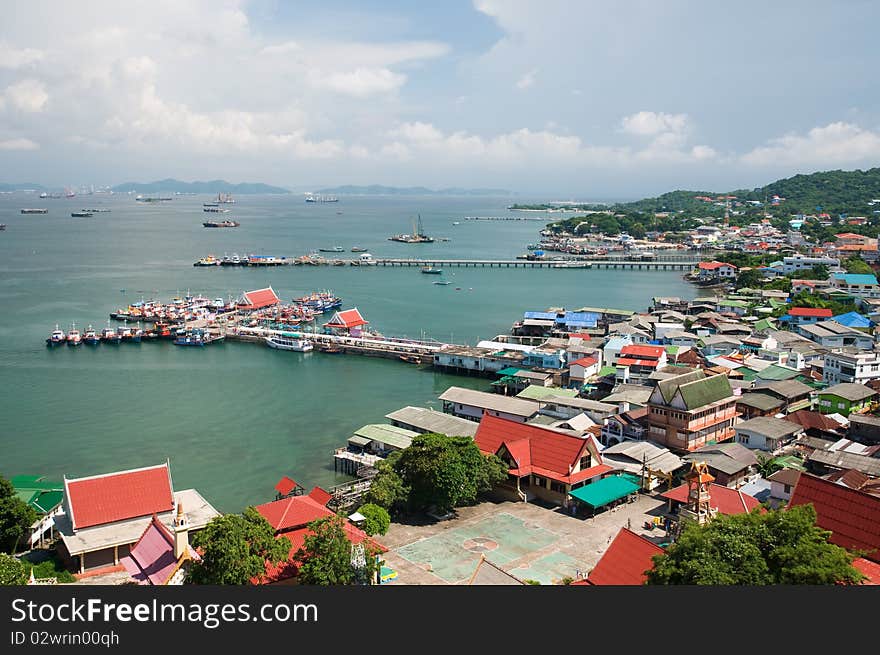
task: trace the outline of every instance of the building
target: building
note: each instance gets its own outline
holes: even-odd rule
[[[439,398],[443,403],[443,411],[457,417],[479,422],[485,414],[523,423],[537,413],[541,405],[536,401],[518,398],[511,398],[496,394],[472,390],[453,386],[443,393]]]
[[[715,261],[709,262],[700,262],[698,265],[698,278],[702,281],[711,281],[735,279],[738,272],[738,268],[732,264]]]
[[[714,479],[720,485],[732,488],[738,488],[752,479],[755,475],[757,464],[757,457],[753,451],[738,443],[726,443],[706,446],[692,453],[685,454],[682,458],[686,463],[694,463],[701,462],[706,464]]]
[[[853,414],[849,418],[849,437],[853,440],[864,444],[873,445],[880,444],[880,418],[868,415]]]
[[[250,311],[272,306],[280,303],[280,299],[271,287],[243,293],[236,304],[237,308],[241,310]]]
[[[473,437],[477,429],[477,425],[472,421],[456,417],[449,414],[426,408],[408,406],[385,415],[392,425],[419,433],[438,433],[450,436],[464,436]]]
[[[64,486],[62,482],[49,480],[42,476],[24,475],[12,476],[9,481],[12,485],[16,496],[36,511],[38,519],[31,527],[27,542],[20,543],[19,547],[26,550],[32,548],[45,541],[51,542],[55,536],[55,517],[63,514]]]
[[[649,428],[648,423],[648,408],[642,407],[607,417],[602,426],[600,440],[605,446],[612,446],[627,441],[641,441],[646,439],[646,434]]]
[[[645,538],[625,528],[621,528],[596,565],[589,574],[585,581],[591,585],[645,585],[647,580],[647,572],[653,568],[653,557],[664,554],[664,549]]]
[[[816,477],[804,472],[799,478],[788,506],[793,507],[805,504],[812,504],[817,514],[817,525],[822,529],[832,531],[828,541],[847,549],[860,552],[863,558],[880,564],[880,497]]]
[[[771,491],[770,498],[787,503],[790,499],[800,477],[801,471],[791,468],[782,468],[771,475],[767,478],[771,483]]]
[[[733,437],[737,414],[736,409],[736,398],[726,375],[706,376],[703,371],[695,371],[658,382],[648,401],[649,439],[676,451],[693,451],[707,444],[726,441]]]
[[[839,383],[818,392],[818,411],[824,414],[838,413],[847,416],[852,412],[858,412],[866,408],[877,394],[874,390],[862,384],[850,383]]]
[[[335,312],[329,322],[325,323],[323,327],[326,333],[356,337],[362,336],[363,327],[369,323],[362,316],[357,308],[348,310]]]
[[[569,364],[569,378],[571,386],[578,388],[582,386],[589,379],[597,374],[601,367],[599,359],[591,356],[582,357],[574,361]]]
[[[865,350],[873,349],[874,339],[870,334],[843,325],[833,320],[826,320],[812,324],[800,324],[795,328],[798,333],[825,348],[855,348]]]
[[[568,493],[612,473],[614,468],[603,463],[600,453],[593,439],[576,437],[545,428],[513,421],[487,414],[482,419],[474,439],[481,452],[488,455],[495,454],[509,466],[508,481],[503,487],[525,502],[535,498],[561,505],[567,504]]]
[[[172,527],[168,527],[154,515],[137,542],[130,550],[129,554],[122,558],[121,562],[134,581],[142,585],[162,586],[183,584],[192,563],[200,559],[198,553],[190,546],[188,537],[189,523],[182,504],[178,504],[177,511]]]
[[[758,379],[753,392],[765,394],[783,401],[782,411],[787,413],[812,408],[814,388],[795,379],[769,381]]]
[[[770,394],[757,392],[744,392],[737,398],[736,403],[737,412],[741,415],[739,420],[749,420],[756,417],[767,416],[774,416],[783,411],[785,401]]]
[[[787,315],[792,325],[797,326],[819,322],[821,320],[828,320],[832,318],[833,313],[831,309],[800,307],[794,307],[788,311]]]
[[[646,441],[624,441],[604,448],[601,453],[604,462],[616,468],[639,478],[643,489],[650,491],[665,483],[670,484],[674,473],[680,470],[685,464],[683,460],[667,449]]]
[[[876,298],[880,297],[880,287],[875,276],[871,274],[862,274],[834,273],[830,279],[832,287],[853,296],[868,298]]]
[[[823,377],[824,382],[831,385],[841,383],[867,384],[870,380],[880,380],[880,353],[870,350],[850,350],[829,353],[824,356]]]
[[[773,452],[791,442],[804,432],[803,427],[793,422],[766,416],[761,416],[736,424],[736,442],[750,448]]]
[[[753,497],[741,491],[717,484],[711,481],[711,474],[705,486],[710,518],[718,514],[731,515],[745,514],[760,506],[760,502]],[[688,484],[683,484],[660,495],[668,501],[668,512],[672,514],[677,512],[681,515],[682,506],[687,507],[689,503],[689,494],[691,490]]]
[[[832,268],[838,267],[840,263],[839,259],[830,257],[809,257],[800,254],[791,256],[784,257],[782,261],[782,273],[786,275],[792,273],[813,268],[822,265]]]
[[[628,378],[645,379],[659,368],[666,366],[667,360],[665,348],[661,346],[637,345],[627,345],[622,348],[616,363],[617,368],[626,367],[628,371]]]
[[[56,517],[56,527],[62,539],[62,547],[59,552],[63,559],[70,561],[80,572],[110,566],[119,566],[121,559],[129,554],[132,546],[138,542],[154,515],[172,532],[177,508],[181,504],[186,508],[189,534],[202,529],[220,513],[193,488],[174,492],[171,479],[170,466],[167,462],[161,465],[74,479],[64,478],[64,514]]]

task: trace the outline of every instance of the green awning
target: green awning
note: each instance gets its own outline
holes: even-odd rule
[[[512,376],[524,369],[522,369],[515,367],[507,367],[498,371],[496,375],[505,376]]]
[[[371,443],[373,441],[367,438],[355,435],[349,438],[348,441],[349,444],[359,446],[365,446]]]
[[[570,496],[595,508],[601,507],[626,496],[639,490],[639,485],[621,476],[610,476],[576,489],[570,492]]]

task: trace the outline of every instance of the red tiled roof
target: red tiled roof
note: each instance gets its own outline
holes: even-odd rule
[[[361,315],[357,308],[353,309],[337,312],[333,316],[330,321],[324,325],[330,327],[351,328],[369,324]]]
[[[287,476],[283,476],[280,481],[276,484],[275,489],[281,495],[285,496],[299,485],[291,478]]]
[[[307,496],[295,496],[259,505],[254,508],[272,525],[276,533],[283,532],[302,527],[315,520],[335,514],[324,505],[309,495]]]
[[[813,317],[825,317],[830,318],[833,314],[831,309],[800,307],[794,307],[788,311],[788,314],[792,316]]]
[[[868,239],[868,237],[859,234],[851,233],[842,233],[834,235],[838,239],[857,239],[861,240]]]
[[[656,368],[660,362],[656,360],[634,359],[625,357],[618,359],[617,365],[632,366],[636,365],[649,367]]]
[[[875,563],[863,558],[856,558],[853,562],[854,567],[868,578],[861,583],[865,585],[880,585],[880,564]]]
[[[544,474],[557,479],[561,476],[568,477],[587,447],[590,441],[540,427],[516,422],[484,414],[474,438],[475,442],[481,451],[487,454],[495,454],[503,443],[511,444],[524,439],[529,445],[531,466],[533,470],[541,469],[548,472]],[[519,451],[523,446],[515,445]],[[601,465],[601,457],[597,463]],[[524,470],[523,475],[529,472]]]
[[[710,506],[717,509],[722,514],[733,515],[746,513],[759,506],[761,502],[752,496],[731,488],[722,485],[711,483],[710,488]],[[675,501],[687,503],[688,485],[684,484],[662,494],[662,497]]]
[[[737,270],[737,267],[731,264],[723,262],[711,261],[713,262],[700,262],[698,266],[700,270],[715,270],[726,266]]]
[[[626,355],[633,356],[637,358],[661,358],[665,351],[664,347],[658,346],[636,345],[627,345],[622,348],[620,352],[622,356]]]
[[[167,464],[157,466],[77,479],[65,480],[65,489],[74,530],[139,517],[171,511],[174,505],[170,475]]]
[[[588,367],[592,366],[598,363],[598,359],[591,357],[582,357],[570,363],[570,366],[579,365],[579,366]]]
[[[280,298],[275,293],[271,287],[243,293],[244,302],[240,305],[251,309],[257,309],[274,305],[280,302]]]
[[[835,246],[837,251],[874,251],[878,250],[877,244],[869,243],[863,244],[848,244],[839,246]]]
[[[326,506],[329,501],[332,497],[330,493],[320,487],[316,486],[310,492],[308,496],[317,502],[324,506]]]
[[[807,410],[798,410],[785,416],[784,419],[798,424],[805,428],[811,428],[826,431],[838,431],[841,427],[839,423],[818,412]]]
[[[605,464],[599,464],[577,472],[569,476],[561,476],[561,481],[569,484],[573,484],[596,477],[600,477],[615,470],[615,467]],[[542,469],[533,467],[534,473],[542,474]],[[549,472],[543,472],[545,476],[550,477]]]
[[[812,503],[817,514],[817,525],[832,532],[829,540],[833,543],[848,549],[866,551],[862,554],[866,559],[880,563],[880,498],[867,493],[827,481],[803,472],[789,502],[789,507]]]
[[[516,469],[531,467],[531,455],[529,439],[517,439],[519,440],[506,441],[502,443],[516,463]]]
[[[664,554],[664,549],[645,538],[625,528],[621,528],[596,565],[587,577],[590,584],[597,585],[644,585],[647,579],[646,572],[653,568],[652,556]]]

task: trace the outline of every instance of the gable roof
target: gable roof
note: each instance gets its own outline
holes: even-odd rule
[[[713,375],[704,378],[690,381],[678,386],[678,390],[687,409],[691,410],[711,404],[733,396],[733,392],[729,380],[726,375]]]
[[[737,431],[744,430],[751,431],[773,439],[780,439],[792,436],[803,431],[803,427],[795,423],[783,419],[766,416],[761,416],[736,424],[735,428]]]
[[[154,514],[172,511],[174,503],[169,467],[166,463],[155,466],[75,479],[64,478],[64,486],[70,512],[70,520],[74,530]]]
[[[624,527],[619,531],[598,562],[589,574],[587,579],[590,584],[597,585],[642,585],[646,583],[647,577],[646,572],[654,567],[652,557],[665,553],[664,549],[645,538]]]
[[[811,393],[813,388],[795,379],[777,380],[768,383],[759,382],[756,391],[761,392],[769,392],[784,399],[790,399],[797,396]]]
[[[660,381],[657,385],[664,401],[668,404],[672,399],[680,386],[689,382],[705,379],[706,375],[703,371],[698,369],[692,372],[670,378]]]
[[[574,361],[569,364],[570,367],[575,365],[585,367],[589,367],[594,365],[598,363],[598,360],[596,358],[587,356],[588,357],[582,357]]]
[[[325,323],[325,327],[351,328],[369,324],[362,316],[357,308],[348,310],[335,312],[329,322]]]
[[[284,496],[285,496],[299,486],[298,483],[291,478],[287,476],[283,476],[279,482],[274,487],[277,492]]]
[[[174,556],[174,537],[170,530],[154,515],[137,542],[126,557],[121,558],[121,562],[130,575],[141,584],[160,585],[165,585],[178,568],[182,560],[199,557],[189,546],[179,559]]]
[[[309,523],[315,520],[334,515],[320,500],[314,498],[310,495],[294,496],[256,506],[255,508],[272,526],[276,533],[285,532],[290,530],[304,527]]]
[[[824,431],[837,431],[841,429],[841,425],[836,421],[821,413],[804,409],[793,412],[785,416],[783,420],[788,420],[799,424],[808,429],[816,429]]]
[[[484,414],[474,438],[476,445],[484,454],[497,454],[503,444],[518,466],[510,471],[522,476],[533,472],[565,482],[572,483],[611,471],[612,467],[604,465],[592,437],[586,439],[533,425],[520,423]],[[587,450],[595,466],[575,474],[571,473]]]
[[[530,417],[540,409],[540,404],[536,401],[520,398],[510,397],[499,394],[485,392],[453,386],[448,388],[444,393],[439,396],[439,400],[501,412],[517,416]]]
[[[710,506],[717,509],[719,513],[731,515],[744,514],[760,506],[760,502],[755,498],[738,490],[729,488],[712,482],[709,489],[710,495]],[[660,495],[663,497],[678,502],[687,503],[688,485],[684,484]]]
[[[646,358],[650,358],[659,359],[665,352],[664,347],[660,346],[638,345],[634,344],[625,346],[620,351],[621,356],[630,356],[635,359]]]
[[[861,384],[851,383],[840,383],[819,391],[819,395],[835,395],[850,401],[859,401],[877,395],[874,390]]]
[[[869,494],[804,473],[801,476],[789,502],[789,507],[812,503],[817,514],[817,526],[832,532],[829,540],[833,543],[848,549],[867,551],[862,556],[874,562],[880,562],[880,498]]]
[[[281,301],[271,286],[262,289],[246,292],[243,295],[239,305],[248,309],[257,309],[274,305]]]

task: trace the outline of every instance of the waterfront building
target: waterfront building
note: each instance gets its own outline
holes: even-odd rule
[[[189,521],[182,504],[178,504],[177,511],[171,529],[154,515],[137,542],[131,548],[129,554],[122,558],[121,562],[134,581],[142,585],[164,586],[169,585],[180,585],[184,583],[192,563],[200,559],[198,553],[190,546],[188,537]]]
[[[453,436],[466,436],[473,437],[477,429],[477,425],[472,421],[463,419],[431,409],[408,406],[385,415],[392,425],[421,433],[438,433]]]
[[[522,423],[536,414],[540,408],[540,404],[536,401],[518,398],[514,398],[453,386],[446,390],[439,398],[443,403],[443,411],[457,417],[479,422],[485,414]]]
[[[878,393],[863,384],[851,383],[839,383],[818,392],[818,402],[817,407],[818,411],[824,414],[838,413],[847,417],[851,412],[858,412],[868,407]]]
[[[736,398],[726,375],[707,376],[702,370],[659,381],[649,398],[649,439],[674,450],[683,451],[693,451],[707,444],[725,441],[733,438],[736,419]]]
[[[363,336],[363,326],[368,324],[356,307],[352,309],[343,311],[336,311],[328,322],[323,326],[326,333],[355,337],[359,337]]]
[[[236,303],[236,307],[241,310],[250,311],[272,306],[279,304],[281,301],[271,286],[265,288],[243,293]]]
[[[698,266],[698,280],[705,282],[718,281],[735,279],[738,272],[738,268],[732,264],[715,261],[709,262],[700,262]]]
[[[500,488],[514,494],[516,498],[525,501],[537,498],[560,505],[566,504],[569,492],[601,479],[614,471],[613,467],[603,463],[598,447],[592,437],[580,438],[549,429],[508,420],[487,414],[481,421],[474,440],[482,453],[498,455],[509,467],[508,479]]]
[[[110,566],[117,566],[141,537],[154,515],[172,531],[178,505],[183,504],[187,511],[189,533],[201,530],[220,513],[193,488],[174,492],[171,478],[170,463],[75,479],[64,478],[64,513],[56,518],[56,526],[62,540],[62,546],[59,551],[62,558],[74,563],[79,572]]]

